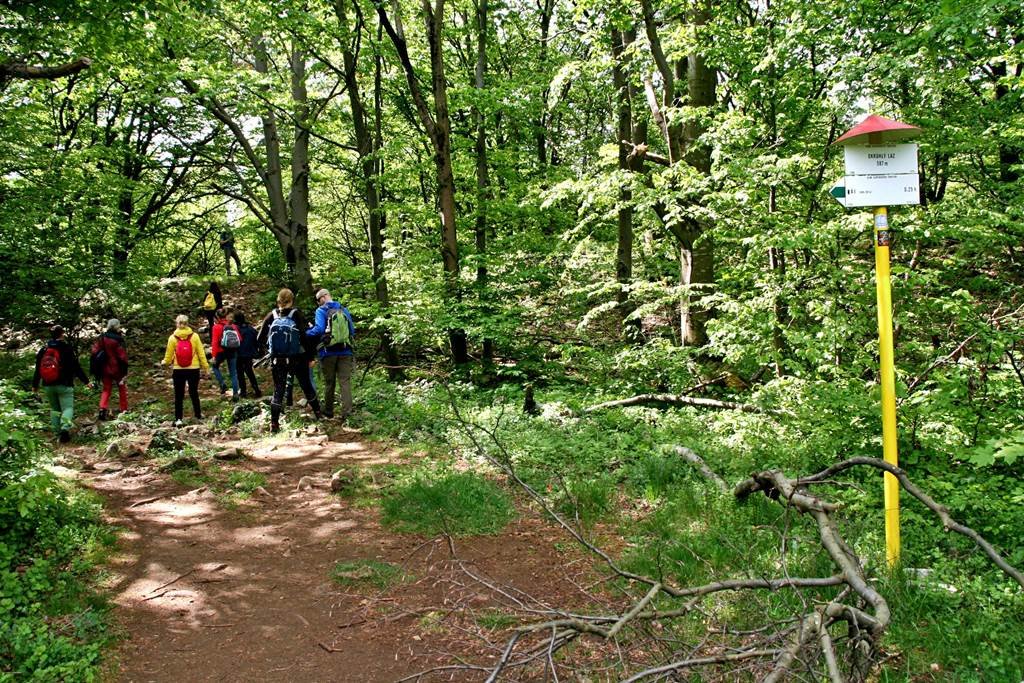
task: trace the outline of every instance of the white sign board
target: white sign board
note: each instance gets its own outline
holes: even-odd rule
[[[844,145],[845,159],[845,176],[905,174],[916,174],[918,170],[918,145],[914,143],[885,145]]]
[[[845,196],[841,202],[847,207],[874,207],[900,205],[916,205],[920,203],[918,173],[878,175],[846,175],[845,180]]]

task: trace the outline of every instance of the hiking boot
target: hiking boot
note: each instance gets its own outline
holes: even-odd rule
[[[183,420],[179,419],[174,422],[174,427],[176,428],[180,428],[184,426],[184,424]]]
[[[231,400],[232,403],[237,403],[239,400],[239,395],[235,394],[233,394]]]
[[[98,419],[100,421],[106,421],[110,419],[109,411],[106,407],[99,410]]]
[[[72,439],[68,430],[61,430],[59,434],[59,442],[63,444],[68,442]]]
[[[272,434],[276,434],[280,432],[280,426],[279,422],[273,421],[271,423],[271,432]]]
[[[227,387],[225,386],[220,386],[220,395],[223,396],[227,393]]]
[[[256,399],[262,398],[263,395],[262,394],[259,390],[256,390],[253,395]]]

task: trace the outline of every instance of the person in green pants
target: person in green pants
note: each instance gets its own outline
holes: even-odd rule
[[[37,393],[41,383],[50,406],[51,424],[61,443],[70,442],[70,431],[73,426],[74,408],[74,398],[73,385],[76,378],[91,389],[92,385],[82,368],[75,351],[65,339],[65,332],[62,326],[56,325],[51,328],[51,338],[37,354],[32,387]]]

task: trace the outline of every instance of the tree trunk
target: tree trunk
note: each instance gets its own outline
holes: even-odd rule
[[[353,120],[353,126],[363,179],[364,198],[369,218],[369,234],[371,265],[376,298],[383,312],[390,308],[389,290],[384,268],[384,232],[386,215],[381,205],[381,186],[379,151],[382,145],[381,120],[381,59],[378,53],[374,57],[374,131],[370,130],[367,123],[367,114],[359,89],[357,56],[349,42],[343,53],[344,71]],[[399,366],[400,360],[390,332],[385,326],[380,331],[382,348],[385,356],[389,378],[393,381],[402,379],[404,374]],[[345,0],[335,0],[335,10],[341,27],[349,27]],[[356,30],[362,30],[361,20]],[[378,29],[378,42],[381,37]]]
[[[657,18],[650,0],[641,0],[642,13],[652,55],[662,79],[662,92],[660,102],[651,78],[645,79],[645,90],[649,106],[665,140],[669,153],[668,164],[687,163],[706,177],[711,173],[711,149],[697,141],[707,128],[700,117],[692,117],[682,126],[668,120],[666,112],[680,104],[676,83],[686,77],[687,103],[690,107],[712,107],[716,101],[717,72],[708,66],[704,57],[694,51],[683,60],[670,65],[661,46]],[[692,304],[693,295],[704,293],[714,282],[714,245],[705,222],[692,219],[681,222],[668,219],[672,212],[663,211],[659,214],[667,228],[678,240],[680,251],[680,283],[688,288],[680,307],[680,319],[683,344],[689,346],[703,346],[707,341],[706,324],[712,313],[710,309]],[[694,11],[692,22],[698,29],[707,23],[709,16],[708,8],[703,5]]]
[[[473,110],[476,128],[475,154],[476,158],[477,201],[475,227],[475,243],[478,261],[476,277],[478,295],[485,306],[488,300],[487,291],[488,272],[487,267],[487,203],[489,199],[489,184],[486,137],[486,120],[478,105]],[[475,71],[475,87],[480,98],[483,94],[485,85],[485,76],[487,65],[487,0],[478,0],[476,10],[477,40],[477,59]],[[493,361],[493,341],[485,336],[483,342],[482,357],[485,362]]]
[[[538,5],[541,12],[540,21],[541,40],[540,45],[540,57],[538,67],[539,73],[547,73],[546,66],[548,55],[548,48],[550,29],[554,11],[554,0],[539,0]],[[546,112],[543,107],[534,124],[535,128],[536,149],[539,163],[539,168],[543,169],[548,163],[547,140],[547,119]],[[543,101],[546,105],[549,93],[549,88],[545,88],[543,95]]]
[[[715,283],[714,266],[714,247],[712,237],[708,231],[711,226],[703,221],[696,221],[682,242],[682,248],[689,266],[686,284],[707,291]],[[704,56],[694,52],[687,56],[686,68],[688,99],[689,106],[707,108],[714,106],[716,99],[717,72],[708,66]],[[685,150],[685,161],[707,178],[711,175],[711,148],[697,140],[707,131],[702,117],[691,117],[684,126]],[[706,323],[712,315],[710,309],[703,306],[694,311],[687,305],[686,325],[683,329],[683,340],[689,346],[703,346],[707,341]],[[693,21],[698,28],[706,24],[709,18],[707,8],[703,5],[696,11]]]
[[[292,268],[293,287],[297,295],[312,300],[314,292],[308,250],[309,180],[309,108],[306,84],[306,73],[305,54],[295,43],[290,56],[291,78],[291,93],[293,102],[295,123],[294,140],[291,161],[292,181],[289,197],[290,210],[289,225],[290,242],[294,252],[294,262],[289,261]]]
[[[613,60],[613,86],[616,92],[617,106],[617,125],[618,169],[624,173],[630,169],[629,151],[624,143],[632,140],[632,112],[629,89],[625,69],[627,57],[625,51],[631,41],[618,28],[612,28],[611,33]],[[622,321],[632,312],[627,289],[632,279],[633,216],[632,193],[627,181],[623,180],[619,198],[619,207],[617,213],[617,245],[615,270],[616,280],[619,285],[616,296]]]
[[[456,221],[455,187],[451,156],[450,125],[442,47],[442,25],[444,14],[444,0],[437,0],[436,11],[431,8],[430,0],[422,0],[421,4],[430,51],[433,115],[423,94],[408,52],[405,39],[389,20],[381,3],[375,3],[380,20],[396,48],[419,115],[433,145],[442,233],[442,256],[447,302],[450,311],[455,312],[461,299],[460,274]],[[462,364],[468,361],[468,351],[465,330],[454,324],[448,331],[451,353],[455,364]]]

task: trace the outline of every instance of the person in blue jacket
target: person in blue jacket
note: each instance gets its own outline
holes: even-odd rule
[[[318,307],[315,312],[315,321],[313,326],[306,331],[307,337],[319,339],[318,354],[322,376],[325,386],[323,413],[325,417],[334,417],[334,401],[336,382],[340,382],[341,410],[340,418],[344,419],[352,410],[353,404],[351,385],[351,379],[354,363],[354,341],[355,329],[350,312],[339,303],[334,301],[328,289],[320,289],[315,296]]]

